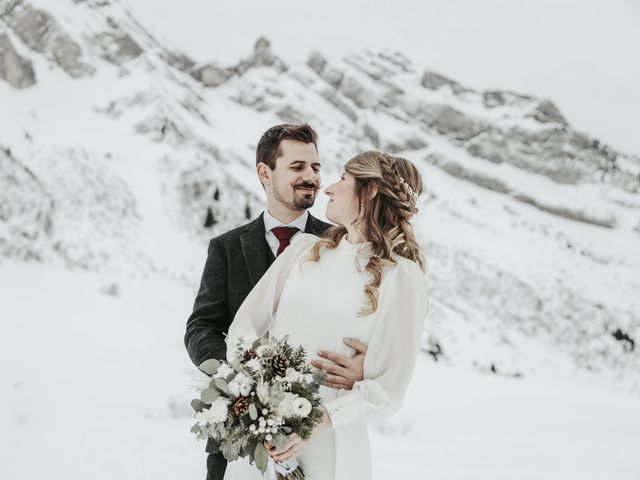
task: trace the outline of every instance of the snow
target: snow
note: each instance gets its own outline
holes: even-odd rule
[[[193,422],[188,402],[193,395],[192,367],[181,340],[194,289],[161,277],[137,278],[95,275],[22,264],[7,264],[2,267],[0,314],[0,370],[4,380],[0,392],[3,399],[0,477],[15,480],[39,478],[96,479],[156,479],[205,478],[205,446],[188,431]],[[637,395],[593,385],[588,380],[556,374],[523,379],[482,373],[431,361],[422,357],[402,409],[393,418],[371,427],[375,478],[440,479],[526,479],[636,480],[640,471],[640,405]],[[119,294],[105,294],[105,288],[116,283]]]
[[[181,341],[206,256],[209,232],[200,227],[214,187],[224,189],[217,204],[218,232],[237,225],[247,203],[255,217],[265,200],[254,170],[255,142],[269,126],[282,122],[277,108],[295,106],[319,132],[324,186],[332,183],[347,158],[371,145],[360,131],[364,122],[379,132],[381,146],[415,137],[428,144],[424,149],[400,152],[420,168],[427,186],[415,227],[428,259],[431,308],[426,336],[441,342],[445,356],[437,363],[422,357],[405,406],[397,416],[372,430],[377,478],[464,479],[640,479],[640,360],[611,338],[611,329],[621,328],[637,337],[640,291],[638,235],[639,196],[605,183],[562,184],[505,163],[498,165],[470,156],[462,146],[392,116],[403,111],[358,110],[359,122],[352,122],[322,97],[327,85],[303,62],[316,49],[371,92],[385,89],[349,64],[380,60],[356,51],[373,49],[400,50],[415,61],[411,69],[390,79],[404,90],[407,102],[448,105],[495,125],[520,127],[527,131],[548,128],[522,115],[528,106],[485,108],[476,93],[454,96],[447,87],[432,91],[419,86],[423,68],[432,68],[475,89],[503,88],[552,98],[580,132],[586,129],[622,148],[640,152],[636,136],[639,72],[632,48],[638,44],[638,6],[624,1],[506,2],[406,2],[405,7],[377,0],[303,5],[282,0],[277,9],[267,3],[186,1],[163,4],[148,0],[113,2],[104,9],[145,47],[145,54],[120,68],[104,61],[85,39],[103,27],[105,13],[85,2],[35,0],[31,3],[49,11],[82,46],[96,73],[90,78],[72,79],[45,56],[30,51],[9,31],[15,49],[33,62],[38,84],[19,92],[0,80],[2,143],[42,184],[56,205],[52,235],[31,242],[42,263],[0,258],[1,442],[0,478],[203,478],[205,445],[196,443],[191,432],[189,361]],[[177,46],[200,62],[215,60],[229,66],[248,54],[258,35],[266,33],[290,68],[284,75],[260,66],[211,90],[159,60],[159,49]],[[615,229],[571,221],[452,176],[424,159],[433,152],[500,181],[544,203],[617,218]],[[59,247],[79,258],[97,256],[86,271],[59,258]],[[159,133],[166,120],[173,122],[186,140]],[[639,172],[639,161],[619,155],[619,168]],[[260,94],[271,109],[259,112],[246,102]],[[327,198],[321,193],[311,213],[323,219]],[[0,240],[13,239],[12,224],[0,220]],[[137,19],[162,41],[159,45],[134,23]],[[205,185],[201,197],[184,194],[200,182]],[[117,208],[131,199],[132,207],[123,216]],[[134,18],[119,10],[127,5]]]

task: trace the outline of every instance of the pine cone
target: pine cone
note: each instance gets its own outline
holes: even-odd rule
[[[252,359],[253,359],[258,357],[257,353],[255,349],[247,349],[249,350],[245,350],[242,354],[242,362],[245,363]]]
[[[233,414],[238,417],[244,414],[248,411],[250,403],[250,399],[248,397],[244,397],[240,396],[242,397],[237,398],[232,407]]]
[[[283,376],[283,378],[286,374],[286,371],[289,366],[289,362],[286,356],[281,354],[276,354],[272,359],[272,366],[276,375]]]

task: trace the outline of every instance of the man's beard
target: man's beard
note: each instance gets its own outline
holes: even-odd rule
[[[307,194],[309,193],[299,194],[298,191],[297,187],[294,187],[293,194],[293,201],[287,200],[280,192],[276,187],[274,190],[274,198],[279,202],[291,209],[299,211],[305,210],[311,208],[314,204],[316,196],[315,194]],[[314,184],[313,188],[318,188]],[[304,186],[310,186],[309,184]]]

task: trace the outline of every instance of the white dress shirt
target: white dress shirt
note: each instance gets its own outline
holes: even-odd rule
[[[301,233],[305,231],[306,226],[309,214],[307,210],[292,222],[288,224],[284,224],[275,218],[266,210],[264,212],[265,236],[266,240],[270,247],[275,257],[280,244],[279,241],[275,235],[271,230],[276,227],[280,227],[281,226],[298,228],[299,231],[291,238],[291,240]]]

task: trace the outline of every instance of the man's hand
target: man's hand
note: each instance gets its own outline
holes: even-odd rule
[[[332,352],[322,351],[318,352],[318,356],[331,360],[333,362],[327,362],[315,360],[311,362],[312,365],[327,372],[325,385],[330,388],[350,390],[355,382],[363,379],[363,369],[364,359],[367,349],[367,345],[355,339],[343,339],[344,343],[355,350],[356,354],[352,357],[348,357],[343,355]]]

